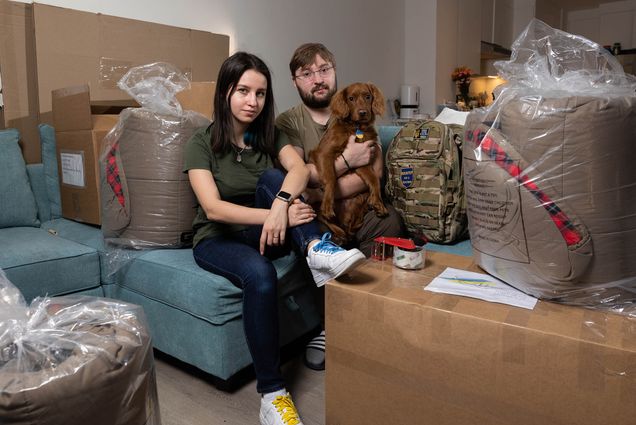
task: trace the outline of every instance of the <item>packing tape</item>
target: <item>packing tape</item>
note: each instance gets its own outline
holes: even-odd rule
[[[414,249],[408,250],[399,248],[395,245],[393,255],[393,263],[395,266],[403,269],[412,270],[423,269],[425,262],[425,250],[423,247],[419,246]]]

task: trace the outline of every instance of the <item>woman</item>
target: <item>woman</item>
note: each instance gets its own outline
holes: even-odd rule
[[[185,170],[199,202],[198,213],[194,223],[194,257],[200,267],[226,278],[243,290],[243,312],[244,330],[256,372],[258,392],[262,394],[260,416],[261,424],[301,424],[300,420],[280,373],[277,301],[277,276],[271,260],[289,253],[293,246],[305,254],[317,286],[357,265],[366,257],[358,250],[345,250],[331,243],[327,234],[321,238],[313,209],[298,197],[308,183],[309,173],[302,159],[283,137],[275,138],[274,105],[270,72],[261,59],[249,53],[238,52],[227,59],[220,68],[214,102],[214,121],[212,125],[197,132],[186,145]],[[274,168],[274,159],[278,160],[287,173]]]

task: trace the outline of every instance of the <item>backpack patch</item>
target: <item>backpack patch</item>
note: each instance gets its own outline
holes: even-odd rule
[[[401,167],[400,180],[404,188],[409,188],[412,186],[413,180],[413,168],[409,167],[403,167],[402,169]]]

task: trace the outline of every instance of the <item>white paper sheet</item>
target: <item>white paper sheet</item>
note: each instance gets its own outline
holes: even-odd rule
[[[445,107],[435,119],[435,121],[441,122],[445,124],[455,124],[464,125],[469,112],[465,111],[459,111],[455,110]]]
[[[60,157],[62,179],[62,183],[67,185],[85,188],[84,163],[84,158],[83,153],[61,152]]]
[[[432,292],[460,295],[480,299],[487,301],[511,305],[532,310],[536,306],[537,299],[524,293],[489,275],[462,270],[448,267],[438,276],[423,289]]]

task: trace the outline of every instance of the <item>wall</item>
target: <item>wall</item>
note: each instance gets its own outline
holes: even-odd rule
[[[374,81],[390,99],[398,97],[401,83],[411,77],[414,83],[424,87],[422,94],[429,97],[431,90],[426,85],[429,63],[408,62],[416,71],[405,73],[405,0],[386,2],[382,0],[353,0],[342,2],[338,0],[324,0],[320,2],[305,0],[274,0],[262,1],[236,0],[183,0],[179,2],[160,0],[42,0],[38,3],[62,7],[226,34],[230,36],[230,53],[240,50],[247,50],[262,57],[270,67],[273,75],[273,86],[278,111],[282,112],[300,101],[291,81],[288,64],[294,49],[302,43],[312,41],[323,42],[336,56],[338,67],[338,81],[340,87],[355,81]],[[435,0],[406,0],[410,7],[416,7],[424,20],[429,19],[428,8],[434,7]]]
[[[436,13],[437,25],[436,35],[439,42],[437,46],[436,59],[436,103],[441,104],[447,101],[455,102],[455,86],[451,79],[451,74],[454,69],[459,66],[457,57],[459,36],[458,29],[458,22],[459,4],[457,0],[447,0],[442,2],[438,2]]]
[[[436,52],[443,41],[446,45],[450,41],[445,39],[440,40],[436,31],[436,0],[405,0],[404,12],[405,16],[404,29],[404,72],[402,80],[404,84],[420,86],[420,113],[434,115],[436,111],[436,86],[435,82],[436,68]]]

